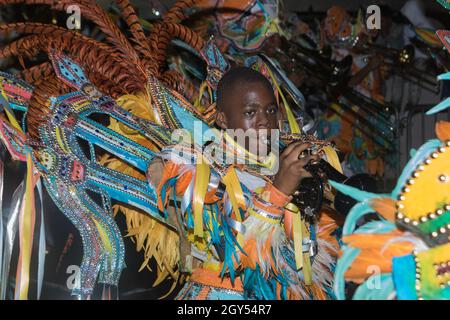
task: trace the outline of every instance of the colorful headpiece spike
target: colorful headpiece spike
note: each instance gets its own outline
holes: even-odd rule
[[[65,83],[71,87],[75,88],[79,90],[86,84],[90,83],[83,70],[72,60],[66,56],[52,51],[49,55],[53,65],[56,75]]]

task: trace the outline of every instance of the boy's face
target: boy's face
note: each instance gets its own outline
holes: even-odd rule
[[[218,113],[216,122],[218,126],[224,129],[240,129],[245,130],[252,129],[258,132],[261,129],[266,129],[268,136],[271,129],[278,129],[280,115],[273,90],[261,83],[244,83],[236,88],[233,92],[226,97],[222,104],[222,111]],[[269,135],[266,139],[256,139],[256,141],[246,141],[246,148],[251,151],[251,145],[258,144],[258,150],[262,150],[260,146],[264,145],[266,148],[270,139]]]

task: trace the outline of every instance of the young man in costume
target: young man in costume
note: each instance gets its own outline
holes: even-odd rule
[[[320,122],[318,132],[320,138],[334,141],[339,149],[345,154],[345,161],[343,165],[348,176],[364,173],[379,176],[384,176],[384,154],[388,148],[385,141],[384,136],[379,137],[377,131],[368,128],[380,128],[381,132],[389,131],[381,121],[363,108],[362,102],[356,103],[346,98],[341,99],[347,107],[335,103],[331,104],[328,111],[323,116]],[[367,54],[362,50],[358,48],[367,43],[368,36],[360,16],[353,24],[352,18],[345,8],[340,6],[333,6],[327,10],[327,14],[323,22],[322,33],[322,45],[329,45],[333,50],[332,59],[340,63],[351,57],[350,78],[346,84],[347,90],[351,90],[375,102],[383,103],[383,97],[381,93],[381,66],[385,63],[380,55]],[[337,82],[345,80],[345,76],[335,81]],[[342,94],[343,88],[337,93]],[[339,83],[336,88],[341,88]]]
[[[182,299],[326,299],[331,297],[331,281],[336,243],[332,244],[332,240],[325,240],[335,229],[334,221],[324,213],[323,220],[327,220],[327,225],[319,225],[316,220],[310,223],[301,218],[297,207],[291,203],[292,197],[303,178],[310,176],[304,166],[320,156],[304,154],[313,144],[304,142],[294,142],[286,147],[277,161],[273,161],[274,153],[264,153],[273,137],[263,137],[266,130],[277,129],[280,118],[280,112],[272,85],[262,74],[249,68],[240,67],[229,70],[220,81],[217,92],[217,109],[216,124],[221,130],[216,132],[224,138],[201,147],[180,143],[165,149],[160,153],[160,157],[151,164],[147,173],[150,183],[158,190],[160,209],[168,214],[171,221],[180,231],[180,251],[182,269],[192,275],[177,297]],[[239,143],[229,135],[230,129],[257,132],[254,136],[249,135]],[[219,159],[217,150],[228,154],[232,152],[235,161],[231,164]],[[202,151],[216,143],[215,153],[206,157]],[[248,150],[257,150],[260,155],[252,154]],[[269,145],[273,152],[276,147]]]

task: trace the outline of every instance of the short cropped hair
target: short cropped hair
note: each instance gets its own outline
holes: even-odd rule
[[[257,71],[251,68],[245,67],[234,67],[227,72],[221,79],[218,84],[217,93],[217,106],[218,110],[224,111],[224,107],[226,106],[226,101],[227,97],[231,96],[237,87],[245,84],[249,84],[260,83],[268,89],[272,91],[274,90],[270,82],[264,75]]]

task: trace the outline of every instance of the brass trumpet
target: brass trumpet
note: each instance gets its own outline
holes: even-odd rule
[[[363,44],[360,48],[363,52],[370,53],[376,52],[378,54],[382,55],[385,59],[385,63],[389,65],[392,69],[396,71],[395,73],[406,80],[416,84],[428,85],[430,87],[423,87],[433,92],[436,92],[437,82],[426,76],[422,70],[420,70],[414,66],[415,52],[415,47],[412,45],[407,45],[401,49],[397,49],[385,47],[374,44]]]
[[[391,48],[378,45],[374,44],[360,44],[357,49],[358,49],[365,53],[370,54],[376,53],[382,55],[386,59],[388,63],[393,64],[399,64],[403,66],[407,66],[411,64],[414,60],[415,56],[415,49],[413,45],[408,45],[400,49]]]
[[[348,177],[338,171],[325,160],[320,159],[316,161],[311,161],[303,168],[310,173],[311,177],[302,180],[292,198],[292,202],[299,208],[304,220],[312,221],[322,208],[325,202],[333,205],[337,212],[344,216],[346,216],[352,207],[356,204],[355,200],[339,192],[336,192],[333,199],[327,199],[325,196],[326,183],[330,180],[347,185],[352,186],[364,191],[372,192],[376,192],[376,182],[369,174],[360,174],[350,177]],[[302,152],[308,154],[319,154],[325,146],[332,146],[332,143],[328,141],[322,141],[310,135],[287,135],[281,137],[281,141],[288,144],[299,141],[312,143],[312,147]]]

